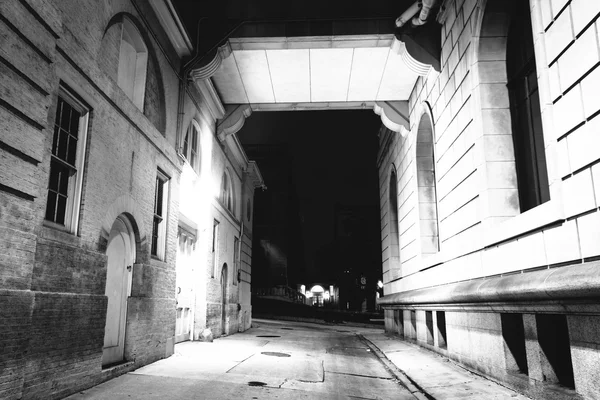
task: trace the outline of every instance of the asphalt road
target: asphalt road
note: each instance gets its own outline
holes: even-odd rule
[[[387,399],[402,400],[415,398],[390,372],[367,345],[357,334],[382,331],[373,329],[288,322],[262,321],[246,332],[218,339],[212,343],[186,342],[176,345],[174,355],[70,397],[69,400],[132,399],[286,399]]]

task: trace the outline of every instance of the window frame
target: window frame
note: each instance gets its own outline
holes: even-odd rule
[[[61,101],[80,113],[77,129],[77,143],[75,153],[75,162],[71,164],[52,153],[54,149],[51,149],[46,202],[46,213],[44,216],[44,224],[61,229],[73,234],[77,234],[79,226],[79,218],[83,185],[83,179],[85,167],[85,153],[87,146],[87,140],[89,129],[91,107],[81,100],[77,94],[63,82],[60,82],[59,87],[54,124],[53,145],[59,141],[57,137],[58,129],[62,129],[56,124],[59,117]],[[50,189],[53,167],[52,169],[53,162],[57,163],[70,169],[74,172],[69,176],[67,186],[67,199],[65,203],[64,218],[64,223],[56,222],[56,219],[52,220],[46,218],[48,211],[49,202],[51,187]],[[58,203],[58,200],[55,205],[55,218],[57,212],[56,208]]]
[[[519,212],[523,213],[551,200],[548,170],[548,165],[545,152],[544,130],[542,120],[539,87],[531,13],[516,9],[515,13],[516,19],[512,19],[506,38],[506,56],[507,88],[508,94],[516,173],[519,202]],[[522,7],[525,3],[516,2]],[[529,2],[525,8],[529,11]]]
[[[141,33],[135,24],[128,18],[124,17],[121,26],[121,36],[119,44],[119,59],[117,77],[117,84],[135,105],[139,109],[143,112],[148,65],[148,47]],[[126,54],[127,48],[122,45],[125,41],[135,52],[135,65],[131,65],[125,61],[126,57],[129,53]],[[133,80],[133,85],[130,91],[127,86]],[[125,73],[129,72],[133,72],[133,79]]]
[[[220,194],[219,198],[223,206],[230,212],[235,216],[235,206],[233,192],[234,192],[233,187],[233,182],[228,171],[226,169],[222,176]]]
[[[198,123],[194,120],[192,120],[189,125],[184,135],[181,146],[181,154],[185,160],[191,167],[195,171],[199,174],[200,160],[200,127]]]
[[[211,278],[215,279],[216,273],[216,269],[218,265],[217,260],[218,256],[219,240],[218,242],[219,228],[220,222],[216,219],[213,220],[212,236],[211,253],[213,257],[213,265],[211,271]]]
[[[153,217],[151,243],[151,256],[160,260],[164,261],[166,257],[166,237],[168,213],[169,191],[169,182],[170,178],[163,172],[159,169],[156,174],[154,200],[153,211]],[[160,207],[158,211],[159,195],[159,185],[161,185],[162,195]],[[159,210],[161,213],[157,214]]]

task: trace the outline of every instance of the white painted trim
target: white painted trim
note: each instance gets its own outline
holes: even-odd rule
[[[207,107],[213,119],[222,119],[225,113],[225,109],[217,92],[210,78],[207,79],[193,79],[196,86],[206,101],[208,107]]]
[[[179,57],[189,56],[192,52],[193,48],[191,41],[173,5],[171,0],[149,0],[149,2],[161,24],[170,41],[174,47]]]
[[[253,111],[305,111],[328,110],[338,110],[361,109],[370,109],[374,107],[375,103],[374,101],[360,101],[356,102],[309,102],[287,103],[251,103],[250,105]]]
[[[305,49],[330,48],[390,47],[394,39],[394,34],[376,34],[374,35],[307,36],[297,37],[260,37],[238,38],[230,38],[229,41],[232,50],[265,50],[288,49]]]

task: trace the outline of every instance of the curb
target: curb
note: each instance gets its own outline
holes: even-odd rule
[[[378,358],[390,373],[418,400],[435,400],[435,398],[428,393],[408,376],[405,372],[400,369],[392,362],[387,357],[376,345],[362,335],[360,334],[356,334],[359,339],[371,349],[371,350]]]

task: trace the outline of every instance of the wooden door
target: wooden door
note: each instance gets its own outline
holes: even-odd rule
[[[227,265],[226,263],[223,265],[221,277],[222,295],[222,333],[225,334],[227,333],[227,328],[226,330],[227,324],[227,286],[228,282],[227,281],[228,276],[227,271]]]
[[[193,238],[182,232],[179,235],[179,241],[176,266],[176,323],[175,342],[178,343],[190,339],[190,335],[192,319],[192,306],[194,298],[193,291],[193,265],[192,260],[193,242]]]
[[[108,298],[106,322],[102,361],[103,366],[121,362],[124,358],[124,351],[127,305],[127,299],[130,294],[132,267],[135,256],[134,242],[129,223],[122,217],[118,217],[112,227],[109,238],[107,250],[107,273],[105,294]]]

